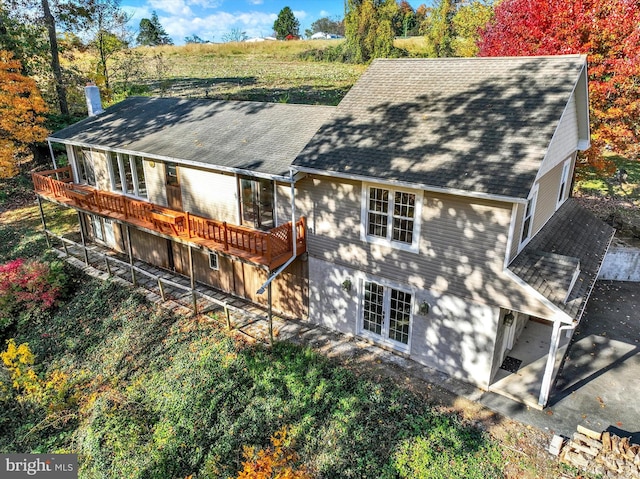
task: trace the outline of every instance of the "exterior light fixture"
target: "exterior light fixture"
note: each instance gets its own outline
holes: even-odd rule
[[[430,309],[430,304],[425,301],[423,301],[419,306],[419,311],[421,315],[426,315],[429,313]]]
[[[341,283],[341,287],[344,291],[348,292],[351,291],[352,285],[352,283],[350,279],[346,279]]]
[[[504,325],[509,326],[511,326],[513,323],[515,318],[513,312],[510,310],[504,317]]]

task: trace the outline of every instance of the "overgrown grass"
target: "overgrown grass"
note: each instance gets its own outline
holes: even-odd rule
[[[119,283],[82,278],[76,285],[76,294],[52,315],[35,317],[10,332],[16,345],[27,343],[36,363],[23,366],[34,371],[33,387],[14,388],[10,374],[4,368],[0,374],[0,452],[71,452],[80,454],[81,478],[110,478],[231,477],[241,469],[243,446],[267,447],[271,435],[286,424],[300,459],[319,477],[501,477],[501,449],[482,431],[454,414],[438,413],[420,397],[392,384],[358,376],[306,348],[281,342],[272,348],[244,342],[204,319],[180,317],[147,302],[145,298]],[[40,229],[38,207],[33,205],[0,215],[0,256],[5,257],[42,257],[45,245]],[[51,228],[69,228],[73,220],[49,204],[47,210]]]
[[[242,445],[268,446],[270,435],[286,424],[302,461],[321,477],[500,477],[500,451],[484,433],[454,416],[436,413],[418,397],[400,389],[389,382],[379,383],[351,373],[307,349],[281,342],[272,349],[239,341],[207,322],[177,316],[148,304],[145,299],[118,284],[86,280],[77,295],[48,322],[36,322],[15,335],[16,343],[28,342],[38,361],[38,372],[43,378],[51,377],[57,369],[67,377],[67,399],[53,411],[33,402],[4,404],[2,416],[10,412],[14,420],[3,418],[0,451],[63,451],[80,453],[82,478],[117,477],[144,478],[233,476],[241,467]]]

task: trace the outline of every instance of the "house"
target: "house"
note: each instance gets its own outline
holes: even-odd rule
[[[33,176],[39,196],[78,208],[87,236],[142,259],[251,300],[265,303],[260,291],[272,280],[276,291],[274,307],[317,324],[363,338],[460,379],[538,407],[545,406],[568,341],[581,316],[614,231],[579,206],[570,196],[577,151],[589,148],[587,73],[584,55],[550,57],[375,60],[337,107],[132,98],[51,136],[51,141],[66,143],[73,179],[66,183],[53,179],[53,173]],[[109,206],[118,199],[133,202],[126,211]]]

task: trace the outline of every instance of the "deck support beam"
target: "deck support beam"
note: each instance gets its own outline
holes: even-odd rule
[[[197,315],[198,313],[197,297],[195,288],[196,284],[195,285],[194,266],[194,261],[192,247],[193,246],[189,245],[188,250],[189,266],[190,280],[192,300],[194,315]]]
[[[89,265],[89,261],[86,243],[85,233],[84,229],[85,231],[84,225],[82,219],[82,215],[80,211],[77,211],[77,214],[80,227],[81,240],[82,244],[85,262],[87,266]]]
[[[51,244],[48,233],[46,221],[42,204],[41,196],[37,196],[37,201],[38,203],[41,220],[43,227],[47,248],[51,248]]]
[[[127,247],[129,258],[129,262],[131,270],[132,283],[134,287],[137,286],[137,282],[136,277],[134,265],[133,253],[131,237],[130,226],[126,224]]]
[[[272,347],[274,342],[273,329],[273,325],[272,302],[272,283],[270,282],[267,289],[268,295],[268,320],[269,338],[270,344]]]

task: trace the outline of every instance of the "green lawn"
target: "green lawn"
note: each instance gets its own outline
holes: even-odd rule
[[[241,467],[243,446],[268,447],[270,436],[283,426],[288,426],[291,446],[313,473],[321,477],[437,477],[486,478],[501,477],[501,447],[481,430],[454,414],[439,413],[421,398],[387,381],[376,381],[343,368],[304,347],[280,342],[272,348],[247,342],[223,330],[205,317],[183,318],[147,302],[145,298],[119,283],[86,278],[77,271],[73,276],[74,295],[51,314],[35,315],[0,333],[4,351],[10,338],[18,345],[27,343],[35,358],[34,364],[20,364],[22,377],[32,379],[15,388],[11,368],[0,369],[0,452],[77,452],[80,456],[80,478],[110,478],[233,477]],[[0,255],[3,259],[45,256],[37,206],[31,206],[3,213],[0,219]],[[60,231],[73,225],[73,217],[48,207],[48,214],[56,217],[51,227]]]

